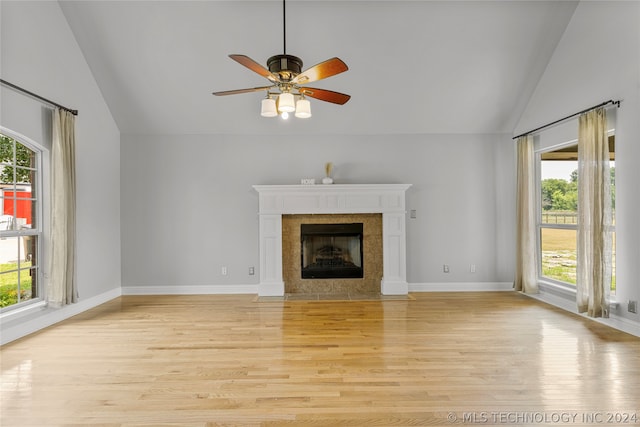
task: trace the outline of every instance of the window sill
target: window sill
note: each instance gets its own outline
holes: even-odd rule
[[[14,309],[9,310],[0,314],[0,322],[4,323],[24,316],[27,316],[46,307],[46,301],[42,300],[38,300],[33,302]]]
[[[568,297],[575,299],[576,293],[576,288],[570,285],[566,285],[551,281],[543,279],[538,279],[538,283],[540,288],[544,291],[548,291]]]
[[[543,279],[539,279],[538,282],[540,288],[542,292],[545,292],[570,301],[575,302],[577,293],[576,288],[572,286],[564,285]],[[614,295],[612,294],[609,299],[609,305],[610,311],[615,311],[619,304],[615,299]]]

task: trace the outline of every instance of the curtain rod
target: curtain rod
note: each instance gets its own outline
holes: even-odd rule
[[[621,100],[616,101],[609,100],[602,103],[586,109],[570,115],[552,122],[544,125],[537,128],[521,134],[512,138],[514,140],[519,138],[533,133],[556,124],[576,116],[590,111],[603,106],[610,104],[614,104],[618,107],[620,107]]]
[[[76,116],[78,115],[78,110],[71,109],[43,97],[27,90],[4,80],[0,78],[0,83],[20,92],[21,92],[39,100],[44,103],[54,106],[67,111]]]

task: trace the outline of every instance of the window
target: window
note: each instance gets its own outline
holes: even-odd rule
[[[539,204],[538,227],[538,243],[540,264],[539,269],[539,277],[547,281],[567,286],[575,287],[576,281],[577,239],[578,179],[578,146],[576,142],[572,141],[538,153],[539,157]],[[609,136],[609,142],[611,182],[612,215],[615,223],[615,137],[612,131]],[[612,248],[613,253],[612,266],[612,279],[611,290],[615,291],[615,227],[614,225]]]
[[[0,310],[39,299],[42,294],[39,278],[40,245],[42,229],[40,222],[41,204],[39,196],[41,187],[41,166],[41,150],[0,133]]]

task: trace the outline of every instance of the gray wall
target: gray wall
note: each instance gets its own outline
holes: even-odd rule
[[[640,180],[640,63],[640,2],[581,2],[578,7],[516,129],[516,133],[530,129],[564,116],[610,99],[622,100],[622,107],[616,110],[616,234],[617,238],[616,261],[617,291],[614,298],[623,304],[617,314],[639,322],[639,316],[626,312],[626,300],[640,300],[640,221],[640,192],[637,187]]]
[[[60,103],[79,110],[76,122],[77,158],[77,282],[81,301],[119,288],[121,283],[120,230],[120,137],[119,132],[57,2],[1,2],[1,74],[3,79]],[[50,109],[42,106],[39,102],[6,88],[1,87],[0,122],[4,127],[28,137],[46,146],[50,146]]]
[[[258,267],[258,198],[251,186],[255,184],[298,184],[301,178],[323,178],[325,162],[333,161],[335,183],[413,183],[407,195],[407,207],[417,211],[417,219],[407,219],[408,280],[410,284],[467,282],[478,283],[511,282],[513,272],[513,241],[514,189],[513,145],[508,135],[356,135],[196,136],[156,136],[122,135],[122,212],[123,286],[177,286],[258,284],[258,276],[248,276],[248,266]],[[221,277],[219,268],[226,265],[230,275]],[[451,273],[443,274],[443,263],[450,264]],[[475,274],[469,272],[469,264],[478,266]]]

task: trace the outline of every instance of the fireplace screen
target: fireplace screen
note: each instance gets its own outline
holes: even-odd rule
[[[352,224],[301,224],[301,267],[303,279],[338,278],[363,278],[363,223],[354,223]]]

